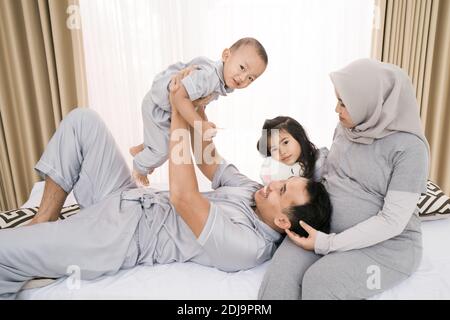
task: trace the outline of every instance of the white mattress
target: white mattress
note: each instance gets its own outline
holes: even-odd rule
[[[226,273],[213,268],[206,267],[192,263],[176,263],[151,267],[139,266],[129,270],[123,270],[112,276],[105,276],[93,281],[81,281],[79,288],[73,288],[73,282],[67,278],[63,278],[45,287],[25,290],[19,293],[18,299],[169,299],[188,299],[192,300],[201,299],[238,299],[256,299],[260,283],[268,266],[269,261],[257,267],[250,270],[233,273]],[[417,272],[401,284],[373,298],[374,299],[450,299],[450,251],[448,247],[450,243],[450,219],[436,221],[427,221],[422,224],[424,252],[423,260]],[[43,189],[43,182],[35,184],[28,201],[22,207],[35,206],[39,204]],[[68,197],[65,205],[74,204],[75,200],[72,194]]]

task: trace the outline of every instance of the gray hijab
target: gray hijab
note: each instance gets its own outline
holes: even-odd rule
[[[361,59],[353,62],[346,67],[336,72],[331,73],[330,77],[336,90],[347,109],[356,127],[351,129],[343,128],[348,140],[364,144],[371,144],[374,140],[379,139],[399,131],[414,134],[423,141],[429,151],[429,145],[424,135],[421,125],[419,110],[412,83],[407,73],[397,66],[371,59]]]

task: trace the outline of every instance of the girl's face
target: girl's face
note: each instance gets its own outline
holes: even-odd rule
[[[297,140],[294,139],[291,134],[283,130],[278,130],[278,134],[272,132],[269,143],[269,148],[272,158],[283,163],[287,165],[292,165],[296,163],[300,157],[301,153],[301,147]]]

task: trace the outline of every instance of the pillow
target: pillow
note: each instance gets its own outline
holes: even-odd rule
[[[428,180],[427,183],[427,192],[424,194],[422,194],[417,205],[419,212],[419,216],[422,221],[435,220],[446,218],[450,217],[450,200],[448,196],[444,194],[440,188],[434,183]]]
[[[4,212],[0,212],[0,229],[11,228],[22,226],[28,223],[34,216],[38,212],[39,207],[35,207],[31,208],[22,208],[14,210]],[[59,219],[65,219],[78,212],[80,208],[78,204],[73,205],[62,208],[61,213]]]

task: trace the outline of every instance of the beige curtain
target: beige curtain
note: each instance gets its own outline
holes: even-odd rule
[[[69,0],[0,0],[0,7],[0,181],[0,209],[4,210],[18,207],[26,200],[33,185],[38,179],[33,168],[63,116],[76,106],[87,105],[87,90],[84,69],[83,53],[80,22],[77,13],[77,2]]]
[[[417,99],[419,103],[422,121],[431,150],[431,164],[430,179],[436,182],[446,193],[450,195],[450,101],[449,97],[450,83],[450,0],[376,0],[376,12],[380,15],[375,18],[375,27],[373,35],[372,57],[400,66],[409,73],[415,86]]]

